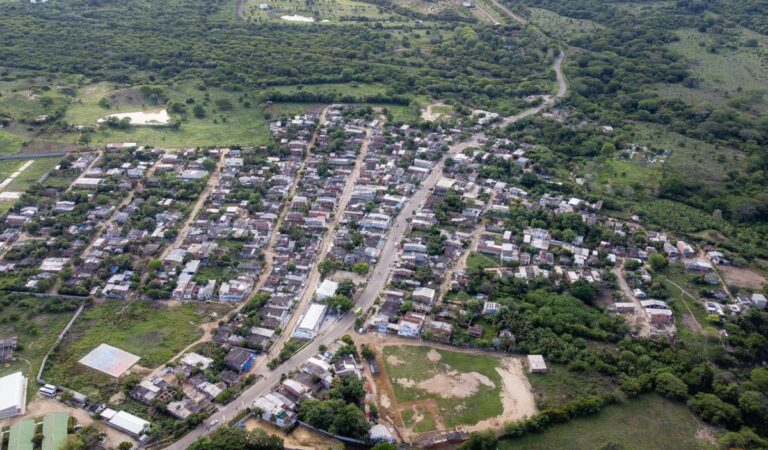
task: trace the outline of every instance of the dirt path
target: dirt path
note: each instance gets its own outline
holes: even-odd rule
[[[686,322],[691,328],[700,333],[704,333],[704,328],[698,321],[695,317],[689,305],[685,300],[684,296],[686,295],[698,303],[699,300],[695,297],[689,293],[684,288],[673,281],[669,279],[667,279],[668,282],[679,289],[680,289],[681,293],[680,297],[689,313],[690,320],[689,318]]]
[[[641,337],[648,337],[651,333],[651,329],[649,320],[641,303],[635,296],[625,279],[622,266],[623,264],[623,260],[619,260],[616,267],[612,270],[617,279],[618,284],[622,293],[626,296],[628,300],[635,304],[635,313],[632,315],[634,327],[638,329],[638,335]]]
[[[183,244],[191,226],[200,211],[207,201],[211,190],[218,185],[220,178],[226,155],[228,154],[228,150],[222,150],[219,155],[214,171],[210,175],[203,191],[199,196],[192,209],[178,233],[174,242],[166,246],[159,259],[162,261],[174,249],[178,248]]]

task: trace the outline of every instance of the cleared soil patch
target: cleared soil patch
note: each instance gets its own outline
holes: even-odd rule
[[[286,448],[301,450],[326,449],[333,450],[341,450],[345,448],[342,442],[300,426],[286,434],[283,430],[269,423],[253,418],[248,420],[244,423],[246,430],[249,431],[258,428],[262,429],[268,433],[276,435],[283,439]]]
[[[763,274],[761,274],[750,269],[733,267],[734,266],[719,266],[719,269],[725,281],[728,285],[733,285],[746,288],[760,290],[768,281]]]

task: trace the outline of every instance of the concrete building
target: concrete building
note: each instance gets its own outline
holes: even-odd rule
[[[315,303],[311,303],[308,307],[306,312],[297,326],[292,336],[301,339],[310,340],[314,338],[320,327],[325,316],[327,308],[326,305]]]
[[[3,419],[20,415],[25,413],[26,405],[27,380],[21,372],[17,372],[10,375],[0,378],[0,419]]]

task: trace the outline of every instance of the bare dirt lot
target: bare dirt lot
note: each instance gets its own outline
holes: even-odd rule
[[[328,437],[321,434],[300,426],[296,428],[287,434],[276,426],[257,419],[250,419],[245,422],[246,430],[250,431],[256,428],[260,428],[271,434],[277,435],[283,439],[286,447],[291,449],[302,450],[327,449],[332,450],[341,450],[345,448],[342,442]]]
[[[731,266],[719,266],[718,268],[722,274],[725,282],[729,285],[733,285],[745,288],[758,290],[763,288],[768,281],[764,275],[750,269],[744,268],[739,268]]]

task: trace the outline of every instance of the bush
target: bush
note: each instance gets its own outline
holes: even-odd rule
[[[655,383],[655,388],[658,393],[668,398],[676,400],[682,400],[688,397],[688,386],[680,378],[668,372],[661,372],[656,376]]]

